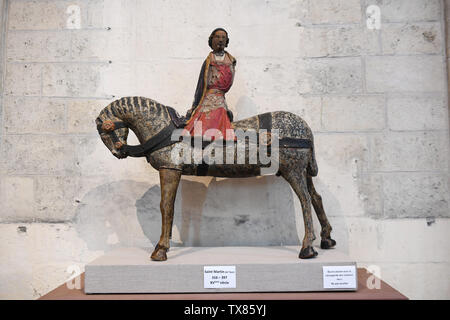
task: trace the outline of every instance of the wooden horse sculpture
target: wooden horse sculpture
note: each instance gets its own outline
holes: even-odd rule
[[[96,120],[97,128],[103,142],[116,158],[122,159],[128,156],[137,157],[146,157],[148,162],[160,173],[161,197],[160,208],[162,216],[162,230],[160,239],[151,256],[152,261],[167,261],[166,253],[169,249],[173,219],[175,198],[181,175],[197,175],[221,177],[246,177],[259,176],[264,165],[259,162],[252,164],[248,161],[243,164],[211,164],[173,161],[173,150],[185,142],[173,140],[171,136],[174,130],[180,126],[180,119],[173,108],[162,105],[153,100],[142,97],[124,97],[111,103],[102,110]],[[278,132],[278,169],[276,175],[281,176],[289,183],[299,198],[302,207],[305,231],[299,258],[305,259],[314,257],[318,254],[313,248],[314,235],[311,204],[314,208],[321,226],[321,249],[331,249],[336,243],[330,235],[332,229],[324,211],[321,197],[315,190],[312,179],[319,172],[315,158],[313,136],[310,128],[302,118],[289,112],[278,111],[259,115],[231,123],[234,129],[274,132]],[[136,146],[126,145],[129,128],[133,131],[142,145]],[[234,159],[239,151],[235,148]],[[249,156],[246,151],[246,161]]]

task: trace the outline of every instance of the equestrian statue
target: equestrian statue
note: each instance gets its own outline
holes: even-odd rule
[[[145,157],[152,167],[160,172],[161,198],[160,207],[162,218],[161,236],[150,258],[155,261],[163,261],[167,260],[173,222],[175,195],[182,175],[224,177],[233,178],[254,177],[267,174],[273,174],[283,177],[290,185],[299,199],[302,207],[305,233],[298,258],[305,259],[316,257],[317,253],[313,247],[314,236],[311,205],[314,209],[321,225],[321,237],[320,248],[325,249],[333,248],[337,242],[331,238],[332,228],[325,213],[321,197],[314,188],[312,177],[317,176],[318,172],[314,149],[314,141],[312,131],[306,122],[298,115],[282,111],[269,112],[233,122],[233,115],[226,104],[225,95],[233,83],[236,59],[223,49],[229,44],[228,33],[222,28],[217,28],[209,35],[208,44],[213,50],[207,57],[202,66],[192,107],[185,116],[179,116],[175,109],[148,98],[136,96],[132,97],[123,97],[112,102],[102,110],[96,120],[97,129],[103,142],[115,157],[122,159],[128,157]],[[134,132],[140,143],[137,147],[126,144],[129,130]]]

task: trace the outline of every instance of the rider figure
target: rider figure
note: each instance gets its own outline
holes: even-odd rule
[[[191,109],[186,113],[187,122],[185,129],[193,136],[201,134],[205,140],[213,140],[220,136],[226,140],[235,140],[234,132],[231,124],[232,118],[232,114],[226,103],[225,94],[231,88],[235,73],[236,59],[225,50],[229,42],[228,33],[222,28],[217,28],[211,33],[208,43],[212,50],[207,57],[202,66],[198,81],[193,104]],[[207,129],[217,129],[212,131]]]

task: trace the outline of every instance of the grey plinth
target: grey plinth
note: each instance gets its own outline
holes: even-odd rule
[[[172,247],[168,253],[168,260],[164,262],[156,262],[150,260],[151,249],[127,248],[116,249],[93,261],[85,266],[85,293],[187,293],[210,292],[281,292],[332,291],[337,289],[325,289],[323,281],[323,266],[355,266],[356,271],[356,262],[352,261],[349,257],[335,249],[327,250],[315,249],[320,253],[316,258],[304,260],[298,258],[299,247],[282,246],[280,247]],[[204,266],[235,266],[236,274],[236,288],[220,288],[204,289]],[[356,291],[356,288],[338,289],[342,291]]]

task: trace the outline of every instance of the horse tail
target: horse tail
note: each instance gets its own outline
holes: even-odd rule
[[[318,166],[316,160],[314,148],[314,145],[312,145],[311,150],[311,157],[308,163],[307,167],[307,171],[308,175],[313,176],[317,176],[318,174]]]

